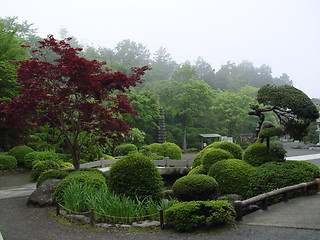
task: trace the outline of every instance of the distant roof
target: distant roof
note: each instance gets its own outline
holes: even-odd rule
[[[200,134],[197,136],[205,138],[210,138],[221,137],[221,135],[217,134],[213,133],[215,134]]]

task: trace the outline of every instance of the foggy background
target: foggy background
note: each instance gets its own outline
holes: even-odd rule
[[[1,2],[0,13],[1,18],[17,16],[19,22],[27,21],[34,24],[33,28],[38,28],[38,35],[45,37],[50,34],[59,37],[59,29],[64,28],[82,44],[112,48],[119,42],[126,38],[144,45],[153,53],[163,46],[176,62],[182,63],[189,59],[193,63],[200,55],[217,70],[228,61],[238,64],[245,60],[252,62],[256,68],[264,64],[271,67],[274,77],[279,76],[283,73],[288,74],[295,87],[303,91],[311,98],[320,98],[319,88],[320,64],[320,1],[316,0],[184,0],[164,0],[160,1],[144,0],[61,0],[50,1],[28,0],[11,0]]]

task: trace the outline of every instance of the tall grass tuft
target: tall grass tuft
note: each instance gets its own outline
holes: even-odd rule
[[[118,195],[106,188],[97,189],[89,185],[81,183],[74,183],[65,190],[64,197],[64,206],[68,209],[75,212],[87,212],[93,207],[95,214],[95,219],[103,222],[122,223],[130,224],[134,222],[148,219],[153,220],[159,220],[159,216],[158,214],[160,209],[166,210],[176,202],[167,200],[155,201],[151,197],[147,197],[140,201],[138,197],[134,199],[122,195]]]

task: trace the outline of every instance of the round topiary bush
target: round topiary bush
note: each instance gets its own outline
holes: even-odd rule
[[[154,144],[150,144],[149,147],[151,152],[154,153],[159,154],[157,155],[162,155],[162,156],[164,155],[162,151],[161,144],[159,143],[152,143]]]
[[[129,153],[128,155],[122,158],[112,165],[109,172],[108,181],[108,187],[116,193],[125,195],[134,198],[137,196],[140,200],[150,195],[153,199],[157,200],[161,199],[162,195],[162,191],[163,183],[161,176],[156,167],[154,163],[147,157],[140,153]]]
[[[273,155],[266,146],[266,145],[262,143],[257,142],[255,143],[250,145],[245,151],[243,155],[243,160],[252,165],[253,166],[260,166],[265,163],[268,162],[274,161],[276,160]]]
[[[316,178],[320,177],[320,172],[319,168],[315,165],[311,163],[300,161],[287,161],[283,162],[272,162],[266,163],[258,167],[254,170],[249,178],[248,191],[248,196],[251,197],[274,190],[280,188],[297,184],[314,180]]]
[[[180,231],[190,231],[202,227],[213,227],[218,226],[232,222],[233,217],[235,216],[235,212],[231,204],[227,201],[192,201],[190,202],[184,202],[175,204],[165,211],[166,223],[176,229]]]
[[[190,172],[186,175],[199,174],[205,174],[204,171],[202,171],[203,166],[201,165],[194,167],[189,171]]]
[[[133,152],[138,150],[138,148],[133,144],[120,144],[122,145],[118,145],[114,150],[114,156],[124,156],[128,154],[129,152]]]
[[[43,181],[50,179],[63,179],[69,175],[71,173],[69,172],[64,170],[50,169],[52,170],[45,171],[41,173],[37,180],[36,187],[40,186]]]
[[[103,175],[97,172],[93,171],[88,171],[82,170],[84,171],[71,171],[69,175],[62,179],[62,181],[58,184],[56,189],[54,193],[56,200],[62,203],[64,202],[64,191],[71,185],[75,183],[82,183],[93,186],[98,189],[107,187],[105,179]]]
[[[230,153],[234,156],[235,159],[242,159],[243,152],[242,148],[238,145],[234,143],[225,141],[220,141],[222,142],[215,142],[207,146],[207,148],[222,149]]]
[[[61,164],[63,162],[59,156],[58,154],[53,151],[43,151],[41,152],[35,151],[25,155],[24,162],[25,167],[29,168],[30,169],[37,163],[43,161],[53,161],[59,163],[57,164]]]
[[[209,150],[209,148],[205,149],[204,149],[200,151],[200,152],[196,154],[193,160],[192,168],[194,168],[201,165],[202,163],[202,158],[205,153],[205,152]]]
[[[35,164],[32,169],[30,173],[32,180],[35,181],[37,180],[41,173],[50,169],[59,169],[60,167],[61,166],[57,163],[53,161],[47,160],[49,161],[42,161]]]
[[[25,155],[29,153],[35,151],[32,148],[24,145],[20,146],[17,146],[13,148],[8,151],[8,154],[14,156],[19,164],[23,165],[24,163],[24,159]]]
[[[249,178],[254,170],[254,167],[242,160],[236,159],[226,159],[228,160],[223,160],[213,164],[209,170],[208,175],[216,179],[219,185],[219,189],[220,193],[234,193],[239,194],[243,196],[247,196],[247,189]]]
[[[217,181],[213,178],[207,175],[199,174],[192,174],[180,178],[173,184],[172,188],[174,196],[180,201],[191,201],[204,200],[202,201],[212,200],[217,194],[217,189],[218,185]]]
[[[206,150],[202,158],[203,171],[206,173],[207,173],[212,165],[217,162],[222,160],[229,159],[233,159],[234,157],[231,153],[221,149],[210,148]]]
[[[13,170],[11,169],[17,168],[17,161],[15,157],[14,156],[6,155],[0,155],[0,170]]]
[[[161,145],[161,153],[163,152],[163,154],[160,154],[158,152],[158,155],[162,155],[166,157],[169,157],[169,159],[181,160],[182,156],[182,151],[180,147],[174,143],[166,142],[162,144]]]

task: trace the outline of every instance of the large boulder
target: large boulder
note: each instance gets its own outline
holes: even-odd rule
[[[58,184],[61,180],[59,179],[50,179],[44,181],[30,196],[28,200],[28,204],[35,204],[41,206],[39,207],[46,206],[55,205],[54,192]]]

